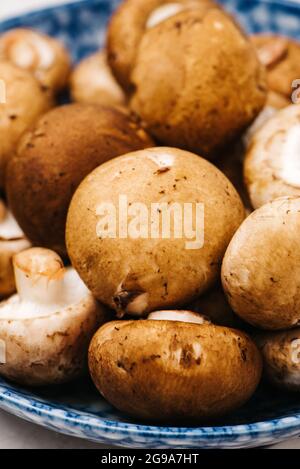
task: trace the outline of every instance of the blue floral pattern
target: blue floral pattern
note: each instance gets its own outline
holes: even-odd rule
[[[261,387],[249,403],[234,415],[214,426],[185,428],[152,426],[130,421],[123,415],[114,409],[99,396],[90,381],[79,382],[74,385],[36,390],[23,389],[0,378],[0,407],[5,410],[21,417],[59,432],[111,445],[139,448],[234,448],[262,446],[300,435],[300,399],[295,395],[287,395]],[[120,0],[86,0],[32,13],[0,23],[0,32],[15,27],[32,27],[59,38],[72,50],[74,62],[104,45],[106,25],[110,15]],[[247,31],[252,32],[268,31],[285,34],[300,40],[300,6],[289,0],[222,0],[223,5],[234,13]]]

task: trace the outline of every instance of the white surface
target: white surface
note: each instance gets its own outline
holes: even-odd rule
[[[0,0],[0,19],[13,16],[17,14],[22,13],[28,11],[32,9],[36,9],[59,4],[68,3],[68,1],[56,0]],[[68,0],[71,1],[73,0]]]
[[[24,421],[2,411],[0,411],[0,449],[44,449],[48,448],[53,449],[81,449],[104,448],[103,446],[76,439],[55,433]],[[0,19],[14,15],[32,8],[38,8],[63,3],[67,3],[60,0],[0,0]],[[300,439],[296,439],[277,445],[272,448],[295,448],[300,449]]]

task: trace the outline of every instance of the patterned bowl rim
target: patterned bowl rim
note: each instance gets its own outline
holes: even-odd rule
[[[27,396],[15,389],[7,382],[3,381],[4,385],[0,383],[0,406],[5,410],[9,410],[18,415],[20,411],[25,417],[34,414],[42,416],[57,428],[64,428],[67,422],[71,426],[83,426],[87,425],[95,430],[101,431],[118,432],[119,436],[157,437],[166,439],[170,438],[183,439],[190,438],[194,439],[227,438],[233,437],[244,438],[259,437],[261,438],[270,436],[274,431],[287,434],[295,433],[300,430],[300,412],[284,417],[251,423],[232,425],[200,427],[164,427],[144,424],[138,424],[107,419],[60,403],[50,403],[34,395]]]
[[[33,11],[16,16],[12,16],[6,20],[0,21],[0,30],[5,29],[12,28],[17,26],[19,22],[23,22],[31,19],[37,18],[42,15],[45,16],[49,13],[55,11],[57,12],[65,10],[67,8],[73,10],[80,8],[86,5],[104,5],[111,0],[87,0],[69,1],[67,0],[67,3],[52,6],[52,7],[41,8]],[[283,6],[288,8],[292,8],[300,11],[300,3],[298,3],[298,0],[251,0],[251,2],[259,4],[263,3],[275,6]],[[218,0],[222,3],[223,0]]]
[[[292,415],[263,421],[234,425],[199,427],[166,427],[138,424],[108,419],[86,412],[59,403],[46,401],[32,394],[31,396],[20,392],[7,382],[0,380],[0,407],[17,415],[21,413],[24,418],[30,419],[30,415],[35,414],[44,418],[58,430],[65,427],[66,423],[74,427],[87,426],[95,430],[102,431],[104,435],[108,432],[118,432],[119,436],[125,436],[150,437],[168,439],[184,440],[188,438],[194,439],[215,439],[225,437],[249,438],[254,437],[258,438],[269,437],[270,433],[277,432],[288,434],[296,434],[300,429],[300,411]],[[41,16],[46,16],[54,11],[59,12],[66,9],[76,10],[86,5],[105,5],[110,0],[81,0],[77,1],[40,9],[16,16],[0,22],[0,31],[15,27],[27,20],[33,20]],[[296,0],[251,0],[257,4],[262,3],[291,8],[300,11],[300,3],[296,3]]]

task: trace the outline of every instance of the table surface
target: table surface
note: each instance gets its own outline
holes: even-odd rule
[[[109,447],[93,443],[59,434],[40,427],[22,420],[5,412],[0,411],[0,449],[70,449],[74,448],[79,449],[97,449],[102,448],[109,449]],[[67,3],[60,0],[0,0],[0,20],[34,8],[38,8],[63,3]],[[300,448],[300,439],[295,439],[273,446],[272,449],[279,448]]]

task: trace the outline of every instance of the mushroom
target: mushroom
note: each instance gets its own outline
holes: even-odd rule
[[[222,283],[229,302],[232,308],[242,319],[259,328],[273,330],[286,329],[297,326],[300,320],[300,247],[299,243],[300,221],[300,197],[284,197],[275,200],[254,211],[242,224],[233,237],[225,254],[222,267]]]
[[[53,93],[57,93],[66,87],[71,69],[71,59],[68,52],[65,48],[62,43],[51,37],[34,30],[20,28],[13,29],[3,34],[0,38],[0,59],[9,61],[20,68],[27,70],[32,73],[39,82]]]
[[[244,333],[231,329],[213,325],[186,312],[175,311],[152,313],[148,320],[126,321],[114,321],[100,328],[93,338],[89,350],[89,368],[93,381],[101,395],[116,408],[131,417],[161,423],[183,424],[181,423],[195,424],[218,418],[242,406],[253,394],[260,380],[262,367],[260,354],[253,342]]]
[[[116,105],[124,105],[126,102],[126,98],[124,92],[116,81],[107,62],[106,52],[104,51],[93,54],[81,61],[74,70],[71,76],[71,94],[74,101],[84,103],[93,104]]]
[[[26,70],[22,70],[8,62],[0,61],[0,77],[3,84],[4,92],[4,103],[0,103],[0,190],[4,187],[5,170],[7,162],[11,157],[20,138],[25,131],[45,112],[50,108],[52,104],[46,92],[41,87],[37,80]]]
[[[154,145],[152,141],[143,130],[139,124],[134,121],[124,112],[114,108],[80,104],[71,104],[54,109],[41,118],[30,132],[24,135],[16,153],[10,160],[7,170],[7,194],[12,211],[24,232],[34,245],[52,249],[65,257],[65,221],[71,197],[83,178],[101,163],[124,153]]]
[[[209,288],[217,279],[221,261],[229,241],[244,218],[244,208],[236,191],[224,175],[209,162],[198,156],[178,149],[163,147],[143,150],[118,157],[102,165],[92,172],[81,184],[74,195],[68,213],[66,235],[68,253],[73,265],[96,298],[117,311],[119,318],[126,314],[140,317],[156,309],[173,307],[179,304],[187,304]]]
[[[258,208],[268,202],[283,196],[300,196],[300,168],[299,164],[300,146],[300,106],[296,105],[290,105],[290,106],[278,112],[259,129],[253,136],[250,147],[247,152],[244,167],[244,176],[250,199],[254,208]]]
[[[284,96],[289,99],[291,98],[293,81],[299,79],[300,73],[300,44],[292,39],[283,36],[262,34],[252,36],[252,40],[257,50],[259,58],[262,64],[266,66],[267,70],[267,75],[268,85],[271,90]]]
[[[0,298],[6,297],[12,294],[15,290],[15,282],[12,261],[13,255],[30,247],[30,243],[25,238],[20,228],[13,217],[10,211],[6,207],[0,199]]]
[[[0,304],[0,346],[1,352],[0,375],[23,385],[37,386],[62,383],[75,379],[85,371],[88,346],[95,330],[107,320],[105,311],[101,305],[97,303],[72,268],[65,269],[61,259],[55,252],[41,248],[31,248],[14,256],[14,268],[17,290],[17,294]]]
[[[198,9],[185,10],[150,29],[143,35],[131,75],[132,90],[130,102],[130,107],[145,123],[146,127],[151,135],[165,145],[174,146],[192,151],[208,158],[212,158],[219,155],[220,151],[240,135],[254,120],[265,105],[267,92],[264,67],[260,64],[254,47],[231,17],[220,9],[216,8],[203,13]]]
[[[126,91],[130,91],[131,87],[131,81],[130,77],[140,43],[145,32],[149,29],[184,10],[196,8],[203,13],[209,9],[218,7],[214,1],[209,0],[128,0],[122,2],[113,15],[109,24],[107,42],[108,56],[108,60],[114,74],[119,82]]]
[[[216,162],[217,167],[225,174],[235,187],[242,199],[248,214],[250,214],[253,210],[253,209],[244,179],[244,166],[245,158],[248,148],[251,147],[252,141],[258,132],[264,125],[268,121],[280,110],[288,106],[289,104],[288,100],[282,96],[270,91],[268,96],[266,105],[252,124],[243,135],[241,139],[226,148]]]
[[[300,328],[296,328],[288,331],[268,332],[259,334],[254,338],[261,352],[264,366],[264,375],[270,383],[283,390],[300,392]]]

